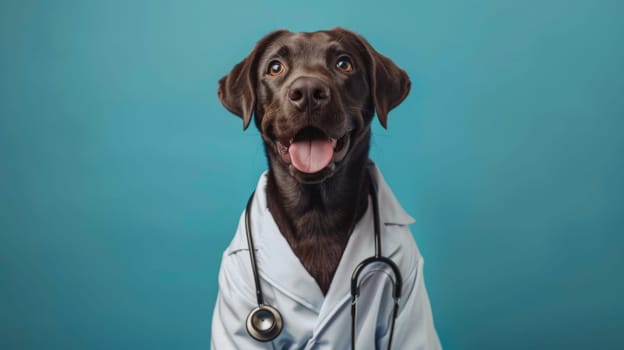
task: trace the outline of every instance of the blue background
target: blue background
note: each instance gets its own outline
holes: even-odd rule
[[[446,349],[613,349],[623,344],[624,190],[624,6],[621,1],[317,1],[313,2],[161,1],[2,1],[0,8],[0,349],[207,349],[221,253],[231,239],[244,203],[266,165],[257,130],[242,131],[242,122],[221,107],[216,96],[217,81],[248,53],[259,38],[277,27],[305,31],[343,26],[361,33],[381,52],[391,57],[410,74],[414,86],[408,99],[390,114],[388,131],[375,124],[372,155],[405,208],[418,219],[412,229],[426,260],[426,277],[438,332]]]

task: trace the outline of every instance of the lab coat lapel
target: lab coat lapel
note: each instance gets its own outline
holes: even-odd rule
[[[373,216],[369,199],[369,205],[367,210],[362,218],[356,225],[350,237],[327,294],[321,310],[316,328],[317,333],[321,332],[332,319],[335,314],[350,300],[350,284],[352,272],[359,263],[370,256],[374,255],[374,248]]]
[[[261,178],[256,191],[254,207],[252,214],[259,219],[254,220],[258,227],[252,227],[256,246],[258,265],[262,278],[269,284],[305,307],[319,314],[325,297],[316,282],[304,267],[291,249],[288,243],[279,230],[267,206],[265,189],[266,185],[266,172]]]
[[[374,219],[370,195],[368,207],[364,215],[356,225],[351,235],[331,284],[320,312],[316,329],[317,333],[322,332],[326,325],[331,321],[333,317],[351,298],[350,290],[352,273],[360,262],[374,255]],[[379,214],[381,222],[382,255],[392,258],[399,248],[394,240],[384,239],[386,224],[409,225],[415,221],[400,205],[376,166],[373,166],[372,175],[376,184],[379,207]]]

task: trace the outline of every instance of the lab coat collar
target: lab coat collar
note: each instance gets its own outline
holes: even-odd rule
[[[313,278],[302,265],[279,230],[267,206],[265,189],[266,185],[267,171],[261,176],[256,189],[252,211],[252,230],[257,251],[256,256],[263,285],[267,283],[303,306],[319,314],[315,335],[321,332],[336,310],[347,302],[350,297],[350,281],[352,272],[356,265],[374,254],[373,223],[373,215],[370,203],[365,214],[356,225],[346,247],[327,295],[324,295]],[[387,225],[407,225],[413,223],[414,219],[405,212],[396,199],[378,169],[373,166],[372,176],[376,182],[381,222]],[[382,252],[384,256],[392,256],[400,247],[385,244]],[[382,238],[384,233],[382,225]]]
[[[415,219],[408,214],[402,207],[394,195],[378,168],[373,164],[371,164],[371,168],[374,180],[376,183],[378,200],[380,209],[380,218],[382,223],[387,224],[408,225],[414,223]]]

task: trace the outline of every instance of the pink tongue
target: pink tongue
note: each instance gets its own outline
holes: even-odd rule
[[[292,165],[298,170],[305,173],[314,173],[320,171],[328,165],[333,156],[333,146],[330,140],[303,140],[292,143],[289,148],[289,152],[291,159]]]

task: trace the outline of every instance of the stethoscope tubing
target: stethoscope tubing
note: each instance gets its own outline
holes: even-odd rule
[[[375,255],[364,260],[357,265],[352,274],[351,281],[351,349],[355,350],[357,309],[357,302],[360,290],[358,282],[360,275],[368,265],[375,263],[381,263],[390,267],[393,272],[395,278],[393,281],[393,301],[394,303],[387,349],[391,349],[394,332],[395,321],[398,314],[399,302],[401,296],[402,286],[402,275],[397,265],[390,258],[382,256],[382,250],[380,234],[381,229],[381,225],[379,217],[379,208],[377,196],[377,189],[371,175],[370,177],[370,195],[373,209],[374,225]]]
[[[261,288],[255,252],[255,247],[251,229],[250,214],[252,207],[253,199],[255,194],[255,190],[249,198],[246,206],[245,219],[245,228],[247,239],[248,247],[250,254],[250,260],[252,267],[253,274],[255,286],[255,291],[258,305],[264,305],[263,294]]]
[[[381,238],[380,237],[381,225],[379,217],[379,209],[375,184],[369,172],[370,194],[373,209],[375,254],[359,263],[353,271],[351,279],[351,348],[355,350],[355,325],[357,313],[357,302],[359,295],[359,276],[367,266],[373,263],[381,263],[390,267],[394,274],[393,287],[393,299],[394,303],[388,343],[388,349],[391,349],[395,323],[397,317],[402,288],[402,276],[399,268],[390,258],[382,256]],[[255,193],[254,191],[247,202],[245,216],[245,229],[254,281],[257,305],[250,313],[247,318],[246,325],[248,333],[256,340],[266,342],[273,340],[280,334],[283,327],[282,316],[276,308],[264,303],[255,251],[255,247],[252,235],[250,214]],[[258,316],[264,322],[263,316],[270,315],[274,322],[266,329],[258,329],[255,325]]]

